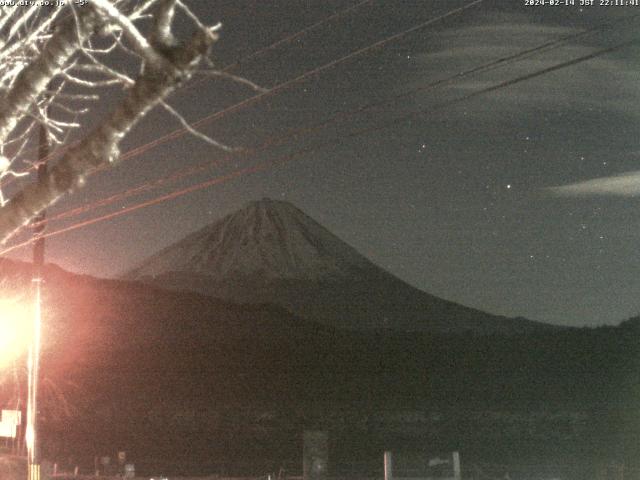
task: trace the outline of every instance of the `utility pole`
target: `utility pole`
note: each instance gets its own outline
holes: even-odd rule
[[[28,367],[28,393],[26,438],[28,462],[28,480],[40,480],[40,440],[38,436],[38,412],[37,408],[41,339],[41,299],[42,281],[45,247],[45,239],[43,235],[45,227],[46,210],[42,210],[35,218],[33,222],[34,227],[33,232],[34,243],[33,252],[33,272],[32,277],[34,300],[32,322],[32,332],[29,350]],[[46,128],[41,125],[39,133],[37,181],[41,182],[47,173],[46,159],[49,154],[49,145]]]

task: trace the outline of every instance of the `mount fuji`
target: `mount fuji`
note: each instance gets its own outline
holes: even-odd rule
[[[237,303],[274,303],[305,319],[347,329],[386,329],[439,333],[517,334],[555,328],[549,325],[520,318],[509,318],[493,315],[436,297],[411,286],[376,265],[297,208],[288,202],[264,199],[251,203],[156,253],[123,275],[123,279],[140,281],[166,289],[194,291]]]

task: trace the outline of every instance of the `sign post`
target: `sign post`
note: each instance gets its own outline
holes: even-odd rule
[[[1,412],[0,423],[0,437],[11,438],[16,438],[17,432],[17,428],[21,423],[21,410],[7,410],[3,409]]]
[[[303,480],[325,480],[327,476],[328,464],[328,455],[329,451],[328,444],[328,433],[325,431],[304,431],[303,438]]]

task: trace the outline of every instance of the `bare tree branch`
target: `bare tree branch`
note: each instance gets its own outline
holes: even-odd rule
[[[199,131],[189,124],[186,120],[181,114],[165,101],[163,100],[161,104],[165,110],[166,110],[177,119],[184,129],[190,134],[210,144],[227,152],[238,151],[234,148],[221,143],[215,140],[203,133]]]
[[[74,18],[67,18],[59,27],[38,57],[18,74],[12,88],[0,101],[0,143],[4,143],[22,116],[28,111],[39,95],[45,91],[49,83],[62,69],[71,56],[78,50],[79,46],[77,39],[78,34]],[[91,9],[84,9],[79,16],[80,21],[77,27],[82,35],[87,35],[98,24],[99,19]]]
[[[112,22],[120,26],[125,36],[132,45],[134,51],[143,59],[158,68],[167,67],[167,60],[153,48],[150,43],[139,31],[132,21],[125,15],[120,12],[109,0],[92,0],[92,4],[108,18]]]
[[[115,162],[119,156],[119,143],[137,122],[152,108],[157,105],[196,71],[201,60],[207,56],[210,48],[217,37],[212,29],[200,29],[184,45],[174,47],[169,56],[157,52],[146,40],[142,42],[135,27],[116,7],[105,0],[94,0],[98,10],[104,12],[110,21],[115,22],[125,30],[125,37],[136,42],[145,59],[154,61],[150,68],[145,68],[129,89],[124,99],[100,125],[77,144],[69,148],[59,161],[41,180],[26,187],[9,201],[0,211],[0,241],[4,242],[20,227],[32,219],[43,209],[56,201],[63,195],[84,184],[86,177],[100,167]],[[23,78],[21,84],[32,78],[36,86],[21,86],[25,91],[19,95],[14,92],[12,103],[20,106],[19,111],[27,111],[39,92],[46,90],[47,81],[53,76],[51,72],[60,73],[64,64],[79,47],[75,32],[65,21],[66,28],[56,32],[47,46],[47,51],[55,50],[52,55],[57,59],[38,60],[39,68],[34,68],[31,77]],[[0,133],[11,130],[17,118],[3,119],[0,114]],[[78,18],[87,25],[79,24],[78,29],[97,25],[97,20],[85,13]],[[158,56],[163,59],[155,64]],[[65,57],[62,62],[58,56]]]

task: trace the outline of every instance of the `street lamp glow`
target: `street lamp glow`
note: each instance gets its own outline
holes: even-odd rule
[[[0,368],[4,368],[21,355],[27,350],[30,340],[30,334],[32,326],[32,321],[30,309],[23,303],[15,299],[0,298]]]

